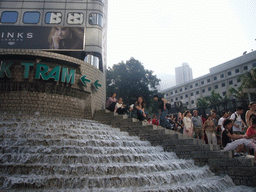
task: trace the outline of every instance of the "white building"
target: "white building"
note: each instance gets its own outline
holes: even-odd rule
[[[183,63],[181,67],[176,67],[175,70],[176,85],[177,85],[188,82],[189,81],[193,79],[192,70],[187,63]]]
[[[173,105],[175,102],[180,101],[189,109],[195,108],[196,106],[197,99],[203,97],[210,95],[211,91],[213,90],[218,93],[222,96],[226,95],[231,87],[238,88],[241,84],[241,80],[239,76],[244,73],[251,70],[252,68],[256,67],[256,51],[252,51],[254,52],[249,53],[237,58],[232,60],[216,66],[210,69],[210,73],[187,82],[164,90],[162,93],[165,94],[165,98]]]

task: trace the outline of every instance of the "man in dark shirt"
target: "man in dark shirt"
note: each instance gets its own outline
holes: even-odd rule
[[[165,128],[167,128],[168,124],[166,117],[168,113],[168,110],[166,104],[167,104],[167,100],[158,96],[159,95],[154,95],[154,96],[153,100],[158,102],[159,109],[160,119],[160,125]]]
[[[223,125],[225,129],[222,133],[222,144],[224,148],[228,145],[227,144],[232,142],[232,140],[241,139],[241,138],[245,138],[245,136],[243,135],[237,135],[233,133],[232,128],[233,124],[232,120],[227,119],[227,120],[224,121]],[[242,151],[243,151],[244,147],[243,143],[242,145],[237,146],[236,152],[238,153]]]

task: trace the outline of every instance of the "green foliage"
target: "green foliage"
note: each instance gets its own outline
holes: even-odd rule
[[[215,93],[214,89],[212,92],[211,90],[211,95],[205,97],[205,99],[209,102],[210,106],[211,108],[212,106],[215,110],[219,111],[217,109],[218,106],[221,102],[221,98],[222,98],[219,93]]]
[[[157,79],[156,75],[153,75],[153,71],[145,69],[141,62],[132,58],[129,60],[125,62],[127,63],[121,62],[112,66],[112,68],[108,68],[106,75],[107,75],[106,82],[107,94],[108,98],[114,91],[117,95],[117,97],[122,97],[125,103],[130,104],[134,103],[138,96],[143,96],[146,103],[146,107],[152,111],[155,111],[155,105],[153,101],[153,95],[158,93],[156,89],[155,91],[156,85],[159,85],[160,79]],[[153,90],[150,90],[149,88],[150,86]]]
[[[209,104],[207,99],[204,97],[202,98],[198,98],[197,100],[197,104],[196,102],[197,107],[203,108],[204,109],[208,108]]]
[[[242,78],[242,83],[241,87],[244,88],[256,88],[256,68],[253,68],[252,70],[240,76],[241,80]]]

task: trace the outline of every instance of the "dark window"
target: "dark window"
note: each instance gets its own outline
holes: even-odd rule
[[[198,86],[198,83],[195,83],[195,86]]]
[[[224,74],[222,74],[221,73],[220,78],[224,78]]]
[[[193,101],[192,99],[191,104],[194,104],[194,100]]]
[[[60,12],[47,12],[45,16],[45,23],[48,24],[60,24],[62,20],[62,13]]]
[[[202,93],[206,92],[205,91],[205,89],[202,89]]]
[[[1,18],[1,22],[4,23],[16,23],[18,18],[18,12],[14,11],[4,11],[3,13],[2,11]]]
[[[83,24],[84,20],[84,14],[79,12],[70,12],[69,14],[68,12],[67,19],[67,23],[71,25],[78,25]],[[100,25],[101,24],[96,23],[95,26],[96,24]]]
[[[180,96],[180,99],[183,99],[183,96]]]
[[[187,105],[190,103],[186,102],[186,106]]]
[[[239,68],[237,68],[236,70],[235,68],[235,73],[239,73]]]
[[[171,99],[171,102],[173,102],[173,99]]]
[[[229,85],[232,85],[233,83],[233,81],[231,79],[229,82]]]
[[[201,81],[201,85],[205,84],[204,83],[204,81]]]
[[[193,96],[193,92],[192,91],[191,96]]]
[[[182,92],[182,88],[181,87],[180,92]]]
[[[256,67],[256,63],[254,63],[253,62],[252,67]]]
[[[23,16],[23,23],[28,24],[35,24],[39,23],[40,17],[40,13],[38,12],[33,12],[27,11],[29,12],[25,12]]]
[[[244,70],[248,70],[248,66],[247,65],[243,67]]]
[[[209,79],[207,79],[208,84],[210,82],[212,81]]]
[[[196,95],[200,94],[199,93],[199,91],[196,91]]]
[[[178,97],[176,97],[175,99],[177,102],[178,98]]]
[[[215,85],[214,88],[217,89],[218,89],[218,85]]]
[[[224,97],[226,95],[226,91],[225,90],[222,94]]]
[[[216,80],[217,80],[217,76],[214,76],[213,79]]]
[[[92,25],[98,25],[102,27],[103,27],[103,18],[101,14],[95,13],[91,13],[89,16],[89,24]]]
[[[241,79],[239,78],[237,78],[237,83],[241,82]]]
[[[185,87],[185,90],[187,90],[187,87]]]
[[[193,88],[193,85],[190,85],[190,88]]]
[[[173,92],[169,93],[172,95],[173,95]]]
[[[177,93],[177,90],[175,90],[175,93]]]
[[[168,96],[168,93],[166,93],[166,96]]]
[[[223,86],[221,87],[225,87],[225,83],[220,84]]]
[[[188,96],[188,94],[186,94],[185,97],[186,99]]]
[[[211,87],[208,87],[208,91],[211,91]]]
[[[230,72],[232,71],[229,71],[227,73],[229,77],[232,73]]]

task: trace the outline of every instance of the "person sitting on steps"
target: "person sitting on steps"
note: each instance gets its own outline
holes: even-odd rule
[[[116,97],[116,93],[112,93],[111,97],[109,97],[106,103],[106,109],[107,109],[113,112],[115,110],[116,100],[117,102]]]

